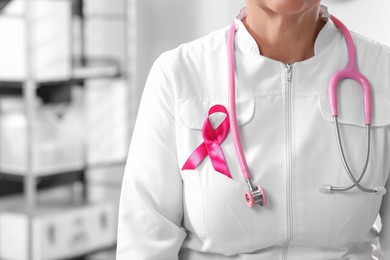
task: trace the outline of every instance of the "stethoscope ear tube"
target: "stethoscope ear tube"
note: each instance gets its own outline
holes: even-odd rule
[[[369,82],[365,76],[359,72],[357,67],[356,56],[356,50],[354,41],[352,36],[350,32],[344,24],[338,19],[332,15],[329,15],[331,19],[344,36],[348,51],[348,62],[346,66],[342,70],[338,71],[331,77],[328,88],[329,103],[330,103],[332,114],[336,118],[338,115],[337,89],[340,82],[345,79],[351,79],[359,83],[362,88],[363,92],[364,103],[365,123],[367,125],[371,125],[372,121],[372,104],[371,87]]]
[[[334,121],[335,130],[339,152],[343,165],[352,183],[350,186],[342,187],[337,187],[330,185],[325,185],[319,189],[320,191],[325,193],[346,191],[351,189],[355,186],[364,192],[377,194],[377,195],[386,193],[386,189],[382,187],[366,188],[361,185],[360,182],[366,173],[370,155],[370,134],[372,119],[372,104],[371,87],[369,82],[365,76],[358,71],[356,60],[356,51],[354,41],[352,35],[343,23],[332,15],[330,17],[335,24],[337,26],[344,36],[348,51],[348,62],[344,69],[338,71],[331,77],[328,88],[329,101]],[[341,139],[338,118],[338,110],[337,89],[340,82],[345,79],[352,79],[359,83],[363,91],[366,132],[366,154],[364,166],[357,180],[354,176],[346,159]]]

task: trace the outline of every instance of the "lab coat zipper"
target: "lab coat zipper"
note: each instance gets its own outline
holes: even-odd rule
[[[291,168],[292,160],[292,145],[291,134],[292,136],[291,129],[291,99],[292,101],[291,92],[292,72],[292,68],[293,68],[291,64],[285,64],[286,72],[286,89],[285,87],[286,94],[286,105],[285,109],[286,115],[286,204],[287,226],[287,237],[286,241],[283,246],[283,252],[282,259],[287,260],[288,250],[289,244],[292,239],[293,235],[293,230],[292,207],[292,172]]]

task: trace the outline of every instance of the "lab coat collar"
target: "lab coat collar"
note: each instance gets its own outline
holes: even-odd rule
[[[253,54],[260,56],[260,50],[255,40],[250,34],[244,25],[242,21],[247,15],[246,7],[243,7],[240,11],[240,13],[236,16],[235,20],[235,24],[237,29],[236,37],[238,46],[244,53]],[[326,23],[319,33],[316,39],[314,48],[315,56],[329,44],[329,43],[334,37],[336,35],[337,29],[334,24],[330,18],[330,15],[328,11],[326,6],[321,5],[320,14],[322,19],[326,20]]]

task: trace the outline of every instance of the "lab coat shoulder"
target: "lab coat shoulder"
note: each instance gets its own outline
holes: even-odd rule
[[[389,47],[371,39],[361,35],[353,32],[353,36],[357,50],[357,55],[358,65],[361,72],[367,77],[371,84],[373,89],[374,95],[377,94],[390,94],[390,49]]]
[[[225,45],[226,41],[224,41],[229,27],[225,27],[218,30],[212,32],[202,37],[192,41],[184,43],[173,49],[162,54],[159,58],[169,56],[174,61],[179,64],[184,64],[194,62],[198,63],[201,58],[206,56],[211,55],[221,47]]]
[[[164,72],[174,93],[176,99],[208,99],[218,97],[222,87],[225,87],[227,59],[226,52],[226,39],[228,27],[225,27],[193,41],[182,44],[177,47],[162,54],[156,61],[161,64]],[[215,84],[209,84],[215,82]]]

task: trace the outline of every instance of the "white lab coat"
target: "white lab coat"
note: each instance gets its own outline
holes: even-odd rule
[[[248,208],[243,196],[248,187],[241,175],[230,132],[221,145],[233,179],[229,178],[215,171],[208,156],[195,170],[181,170],[182,166],[194,150],[203,142],[201,129],[209,108],[216,103],[227,106],[228,96],[226,39],[228,27],[195,41],[183,45],[160,56],[153,65],[143,95],[131,144],[123,184],[120,205],[117,260],[271,260],[276,259],[301,260],[348,259],[361,260],[374,259],[373,250],[379,237],[386,260],[390,259],[389,247],[390,243],[390,191],[384,196],[362,193],[357,188],[343,193],[325,194],[318,191],[322,184],[345,185],[351,184],[339,156],[327,95],[327,85],[332,74],[345,66],[347,59],[346,43],[342,35],[329,20],[318,36],[315,45],[315,57],[293,64],[290,82],[285,64],[260,55],[257,45],[240,20],[236,19],[236,95],[238,123],[245,153],[252,175],[254,184],[261,184],[267,194],[268,204],[264,207]],[[359,68],[372,84],[373,102],[373,121],[370,162],[362,184],[367,187],[386,186],[390,168],[390,52],[388,48],[354,33],[356,43]],[[340,85],[339,94],[340,127],[348,160],[356,176],[363,166],[366,146],[361,87],[355,82],[347,80]],[[380,211],[384,227],[380,233],[373,225]]]

